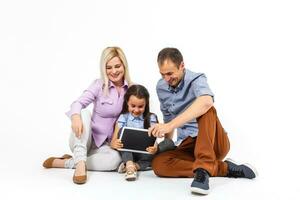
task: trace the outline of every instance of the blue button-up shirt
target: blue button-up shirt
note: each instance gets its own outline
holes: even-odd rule
[[[118,119],[117,121],[119,129],[120,128],[125,127],[125,126],[128,127],[144,129],[144,117],[141,115],[137,117],[134,117],[131,113],[127,113],[125,114],[121,114]],[[155,115],[153,114],[151,115],[150,116],[150,125],[157,123],[157,120]]]
[[[160,108],[162,112],[164,121],[166,124],[172,120],[187,109],[194,101],[197,97],[207,95],[214,97],[214,95],[210,89],[208,85],[206,77],[204,73],[195,73],[191,71],[186,69],[183,78],[176,88],[171,87],[164,79],[160,79],[157,84],[156,89],[157,93],[160,103]],[[189,136],[196,137],[198,133],[198,125],[196,119],[186,122],[182,127],[177,128],[177,140],[175,144],[178,145],[185,139]]]

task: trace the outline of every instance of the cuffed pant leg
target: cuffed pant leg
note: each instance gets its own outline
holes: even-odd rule
[[[91,147],[92,136],[91,127],[91,116],[90,112],[86,109],[85,109],[81,111],[81,117],[83,124],[83,133],[81,136],[81,138],[77,138],[74,132],[71,132],[69,140],[69,144],[70,148],[73,153],[73,161],[72,159],[68,162],[66,162],[65,167],[68,168],[73,168],[78,162],[82,160],[85,161],[87,160],[87,153]]]
[[[195,161],[193,165],[193,170],[196,170],[198,168],[202,168],[208,171],[211,176],[225,176],[227,173],[227,164],[222,161],[229,151],[230,146],[228,137],[219,120],[216,111],[213,106],[210,110],[199,118],[198,119],[198,123],[199,131],[198,135],[196,139],[194,155],[195,157]]]

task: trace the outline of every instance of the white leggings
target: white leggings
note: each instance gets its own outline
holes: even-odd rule
[[[122,161],[119,152],[111,148],[107,142],[98,148],[94,145],[92,141],[91,125],[91,113],[86,109],[81,111],[81,117],[83,124],[83,133],[80,139],[75,136],[74,132],[71,132],[70,136],[69,143],[70,148],[73,153],[73,157],[65,162],[65,168],[74,168],[77,163],[82,160],[86,162],[88,170],[103,171],[111,171],[116,169]]]

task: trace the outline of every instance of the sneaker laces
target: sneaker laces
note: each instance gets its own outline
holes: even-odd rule
[[[137,170],[135,165],[134,164],[130,165],[132,164],[128,165],[126,165],[126,173],[131,175],[132,174],[136,173]]]
[[[238,166],[234,167],[230,167],[229,172],[229,176],[237,178],[238,177],[243,177],[245,176],[243,170],[243,169]]]
[[[206,176],[207,174],[204,170],[200,169],[201,170],[197,170],[195,174],[195,180],[199,182],[204,182],[206,180]]]

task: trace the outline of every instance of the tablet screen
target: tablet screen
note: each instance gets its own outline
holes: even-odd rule
[[[119,139],[121,140],[123,144],[123,148],[117,150],[124,151],[128,151],[140,153],[145,153],[149,154],[146,150],[147,147],[152,146],[153,146],[156,140],[157,139],[153,136],[149,137],[148,134],[148,130],[146,129],[140,129],[127,127],[123,127],[121,131]]]

